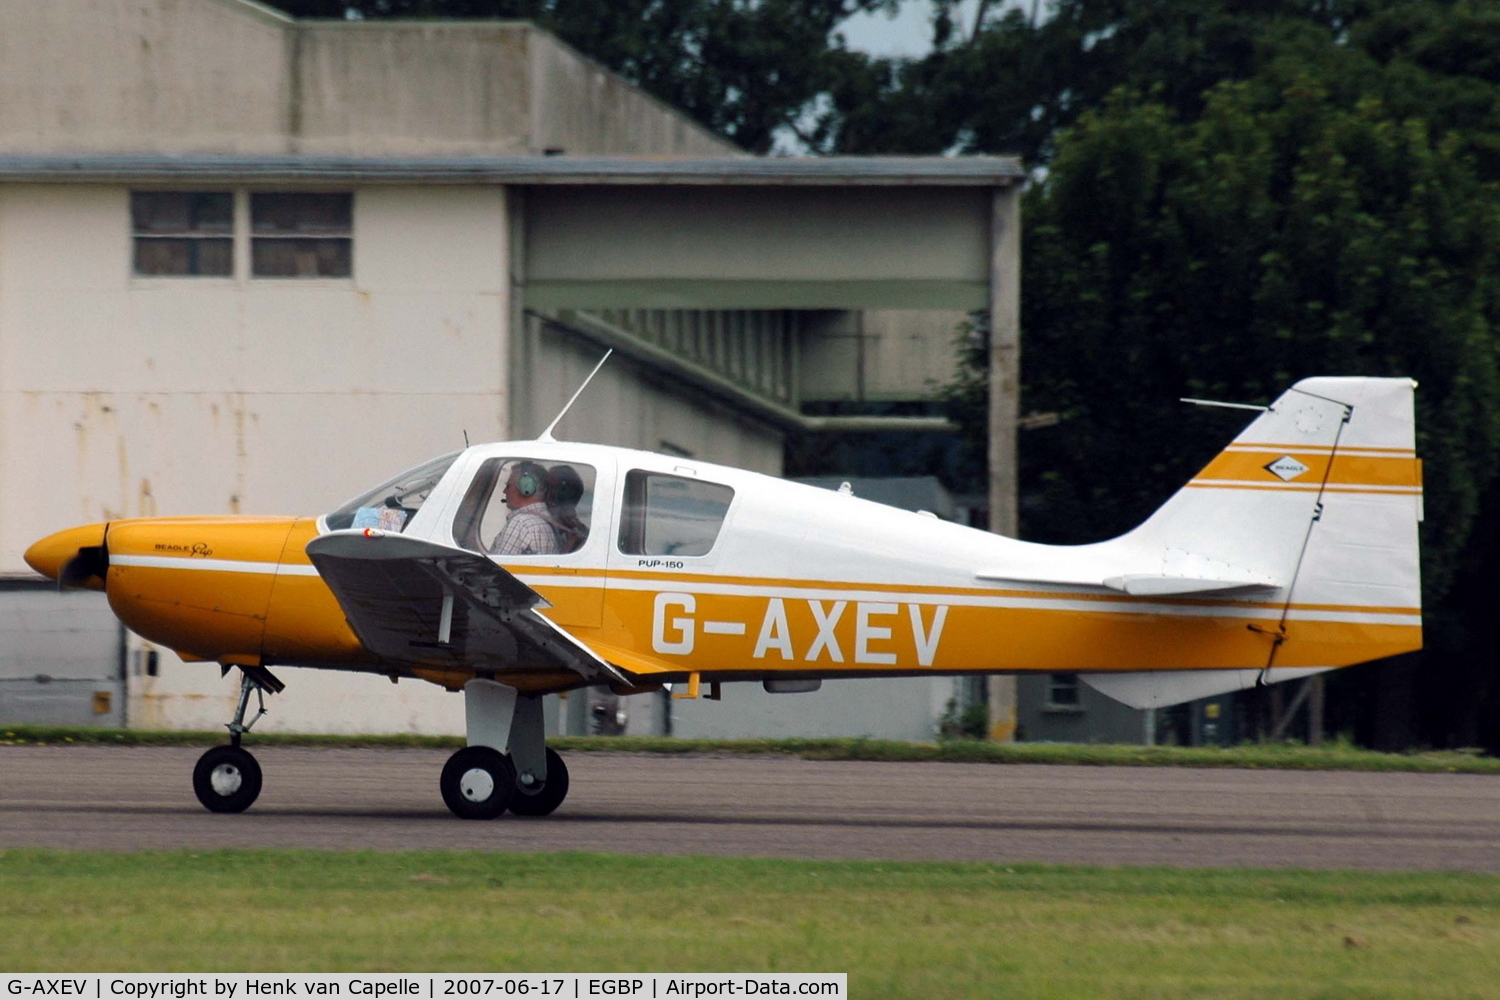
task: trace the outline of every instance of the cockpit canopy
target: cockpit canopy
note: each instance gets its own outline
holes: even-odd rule
[[[643,467],[617,469],[612,453],[573,451],[562,458],[528,455],[523,445],[511,454],[489,445],[461,463],[465,452],[450,453],[407,471],[338,508],[324,518],[327,530],[372,528],[390,532],[406,533],[424,504],[450,472],[454,473],[441,494],[452,513],[451,523],[434,523],[421,530],[463,549],[501,557],[554,556],[578,552],[588,544],[595,525],[612,525],[618,555],[696,557],[712,552],[736,493],[731,486],[698,478],[694,471],[675,461],[671,471]],[[654,457],[624,451],[641,459]],[[604,464],[577,460],[586,457]]]

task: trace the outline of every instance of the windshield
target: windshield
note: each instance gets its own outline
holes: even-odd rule
[[[326,516],[328,530],[352,528],[374,528],[399,532],[403,531],[461,452],[454,452],[407,471],[342,506]]]

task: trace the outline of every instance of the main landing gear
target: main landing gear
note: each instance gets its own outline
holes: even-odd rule
[[[278,693],[284,689],[284,684],[262,666],[242,667],[241,691],[233,720],[228,725],[231,744],[210,749],[199,759],[193,773],[193,788],[198,799],[210,812],[235,813],[244,811],[257,799],[262,787],[262,772],[254,756],[240,746],[241,739],[265,713],[264,692]],[[252,690],[257,695],[259,709],[257,715],[247,725],[244,720]]]
[[[493,681],[476,679],[464,687],[468,746],[453,754],[443,768],[439,785],[444,802],[456,816],[466,819],[494,819],[508,810],[518,816],[536,817],[548,815],[559,807],[567,795],[569,784],[568,770],[559,755],[546,747],[540,695],[520,695],[515,689]]]
[[[456,816],[466,819],[493,819],[508,811],[520,817],[548,816],[562,804],[569,790],[569,771],[557,752],[547,748],[540,695],[521,695],[515,688],[478,678],[464,687],[468,745],[451,756],[442,770],[439,785],[443,801]],[[262,772],[254,756],[240,746],[241,739],[265,713],[264,694],[284,691],[284,685],[263,667],[247,666],[242,669],[241,690],[234,718],[228,725],[231,744],[210,749],[199,760],[193,773],[193,787],[199,801],[212,812],[241,813],[256,801],[262,787]],[[244,722],[252,691],[258,699],[259,711],[249,723]]]

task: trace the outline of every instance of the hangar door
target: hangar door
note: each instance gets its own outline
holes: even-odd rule
[[[102,593],[83,591],[58,593],[53,587],[8,587],[0,606],[0,725],[28,724],[79,726],[122,726],[124,722],[124,693],[120,665],[123,634]]]
[[[801,309],[984,309],[990,306],[992,188],[868,186],[864,187],[746,185],[574,186],[529,187],[525,195],[524,296],[528,308]]]

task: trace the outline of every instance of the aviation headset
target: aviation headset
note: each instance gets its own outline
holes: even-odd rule
[[[539,467],[529,461],[518,466],[519,475],[516,479],[515,484],[518,494],[526,499],[534,496],[541,490],[541,481],[538,471]]]

